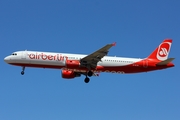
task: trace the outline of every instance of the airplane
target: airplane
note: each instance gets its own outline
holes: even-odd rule
[[[89,83],[90,79],[89,77],[94,76],[99,76],[99,73],[103,72],[112,73],[124,74],[135,73],[146,72],[165,69],[168,68],[176,66],[171,62],[176,58],[168,58],[168,54],[169,55],[172,42],[172,39],[166,39],[147,57],[142,59],[138,58],[117,57],[111,56],[107,56],[108,52],[109,52],[110,48],[116,45],[116,43],[108,44],[96,51],[88,55],[82,54],[59,53],[46,52],[36,51],[26,51],[28,50],[14,52],[10,55],[4,58],[4,61],[9,64],[17,66],[21,66],[22,68],[21,74],[24,75],[25,68],[28,67],[45,68],[58,69],[62,69],[61,74],[62,78],[69,79],[75,78],[76,77],[80,77],[81,75],[85,75],[84,83]]]

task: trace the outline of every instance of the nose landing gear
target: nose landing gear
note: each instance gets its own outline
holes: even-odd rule
[[[25,67],[22,67],[21,75],[25,75],[24,74]]]

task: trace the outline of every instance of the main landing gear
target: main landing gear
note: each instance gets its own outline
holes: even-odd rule
[[[91,72],[90,70],[88,73],[87,71],[86,78],[84,80],[85,83],[89,83],[90,79],[90,78],[87,77],[87,76],[91,77],[93,74],[92,70]]]
[[[24,74],[25,67],[22,67],[21,75],[25,75]]]
[[[90,77],[94,74],[92,73],[94,72],[90,71],[86,74]]]
[[[90,79],[86,76],[86,78],[84,80],[85,83],[89,83]]]

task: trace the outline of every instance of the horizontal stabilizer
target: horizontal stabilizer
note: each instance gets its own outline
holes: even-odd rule
[[[168,58],[168,59],[161,62],[157,63],[157,65],[166,65],[175,59],[176,58]]]

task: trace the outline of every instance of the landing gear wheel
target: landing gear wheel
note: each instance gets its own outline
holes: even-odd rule
[[[23,72],[22,70],[21,75],[24,75],[24,71]]]
[[[94,72],[90,71],[87,73],[90,78],[93,74],[93,73]]]
[[[87,76],[84,80],[85,83],[89,83],[90,80]]]

